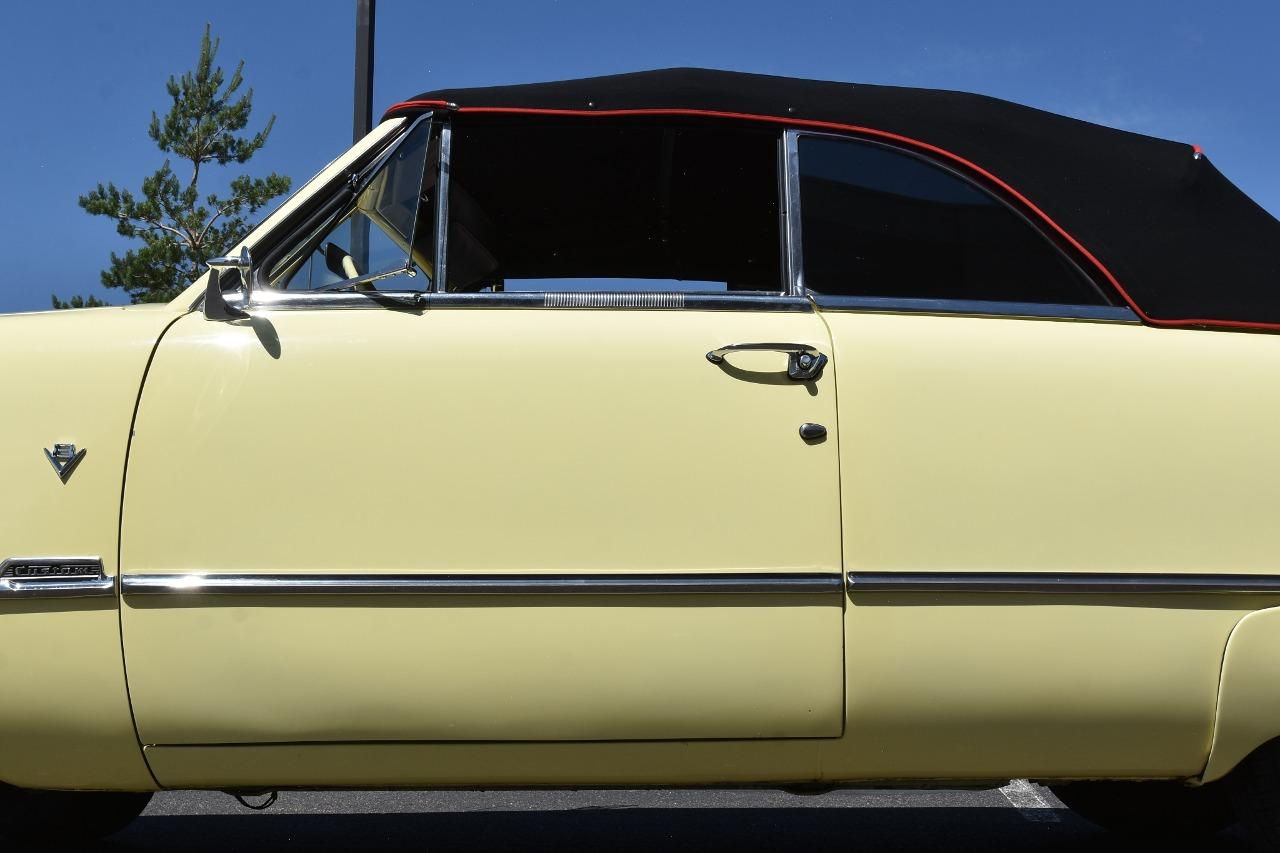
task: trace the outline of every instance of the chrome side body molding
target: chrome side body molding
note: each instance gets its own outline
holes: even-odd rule
[[[115,577],[106,576],[100,557],[65,557],[59,558],[41,557],[37,558],[9,558],[0,563],[0,599],[23,598],[77,598],[115,596]]]
[[[842,592],[845,580],[838,573],[815,573],[565,574],[449,574],[437,573],[370,575],[334,574],[140,574],[121,577],[122,594],[133,596],[248,595],[500,595],[523,594],[556,595],[630,595],[723,593],[744,594],[806,594]],[[1280,594],[1280,575],[1129,573],[910,573],[852,572],[847,574],[848,593],[988,593],[1125,594],[1168,593]],[[115,595],[117,579],[106,575],[100,558],[90,557],[9,558],[0,563],[0,598],[83,598]]]
[[[1280,594],[1280,575],[1133,573],[936,573],[924,572],[902,573],[852,572],[848,574],[849,593],[906,592],[935,592],[1082,593],[1231,593]]]
[[[382,575],[322,574],[145,574],[124,576],[121,583],[124,596],[267,595],[464,595],[527,594],[549,595],[749,593],[773,594],[836,593],[843,591],[843,579],[838,573],[798,573],[596,574],[575,575],[565,574],[447,574],[427,573]]]

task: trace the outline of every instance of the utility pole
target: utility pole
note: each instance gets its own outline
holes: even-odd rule
[[[371,131],[373,118],[372,112],[376,0],[356,0],[354,99],[353,128],[353,143],[357,142]],[[351,255],[360,273],[365,274],[372,272],[369,268],[369,221],[358,213],[352,220]]]

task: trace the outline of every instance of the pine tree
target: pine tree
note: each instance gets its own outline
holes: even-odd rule
[[[56,295],[52,295],[52,306],[56,309],[81,308],[104,307],[109,304],[95,296],[91,295],[86,298],[78,295],[73,296],[68,300],[61,300]]]
[[[170,77],[166,87],[173,104],[163,118],[153,112],[148,133],[160,149],[191,165],[185,180],[174,171],[169,159],[142,183],[140,197],[109,182],[78,198],[80,206],[90,214],[111,217],[120,236],[143,241],[141,247],[127,250],[122,257],[112,253],[109,268],[100,273],[103,286],[125,289],[133,302],[168,302],[203,274],[205,261],[224,253],[246,235],[251,228],[247,217],[290,189],[290,178],[273,173],[261,179],[242,174],[230,180],[227,194],[200,193],[203,166],[243,164],[265,145],[276,118],[273,114],[259,133],[246,136],[238,135],[248,124],[252,107],[253,88],[236,97],[243,83],[243,59],[228,79],[215,61],[221,40],[212,38],[206,24],[196,67],[179,78]],[[54,296],[54,307],[79,307],[99,300],[74,297],[66,303]]]

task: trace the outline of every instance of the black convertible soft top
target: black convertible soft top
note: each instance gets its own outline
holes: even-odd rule
[[[1076,247],[1132,308],[1151,324],[1173,326],[1208,326],[1280,330],[1280,223],[1224,177],[1196,147],[1101,126],[986,96],[948,91],[817,81],[701,69],[668,69],[566,81],[427,92],[387,110],[387,118],[454,104],[459,112],[501,112],[607,116],[653,114],[695,115],[829,129],[879,138],[921,150],[1002,189],[1047,227]]]

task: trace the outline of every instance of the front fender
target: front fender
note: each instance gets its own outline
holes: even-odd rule
[[[0,528],[0,558],[100,558],[106,576],[116,577],[123,477],[133,415],[146,368],[157,341],[179,312],[163,307],[81,310],[0,317]],[[62,598],[34,595],[7,582],[0,592],[0,781],[31,788],[91,788],[137,790],[154,788],[133,728],[123,668],[117,596],[109,583],[91,597]],[[64,483],[44,454],[57,443],[75,444],[85,455]]]
[[[1241,620],[1229,636],[1224,658],[1212,746],[1202,781],[1209,782],[1222,778],[1255,749],[1280,735],[1280,607],[1251,613]]]

